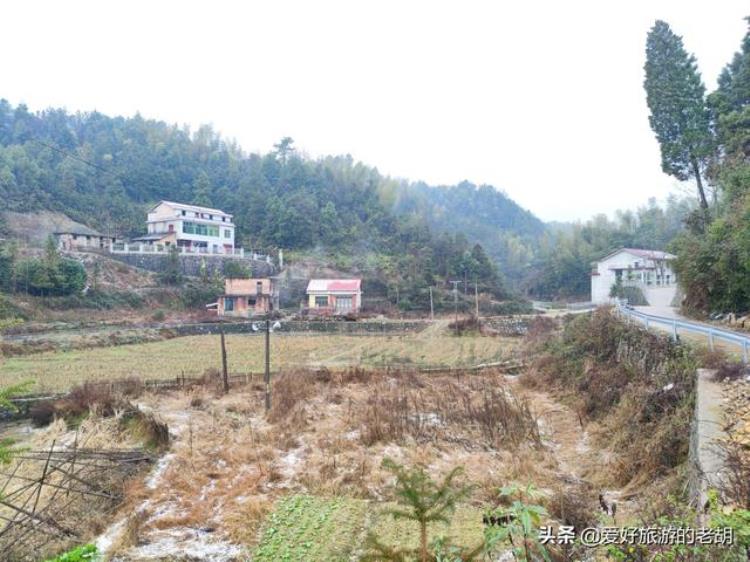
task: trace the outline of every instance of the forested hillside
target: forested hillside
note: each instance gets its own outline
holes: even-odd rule
[[[6,211],[52,210],[116,236],[142,234],[147,207],[162,198],[219,207],[235,215],[239,240],[245,247],[266,250],[277,248],[326,256],[340,265],[353,267],[378,280],[376,289],[404,308],[428,305],[428,286],[447,286],[447,279],[475,281],[498,298],[507,296],[509,286],[542,298],[587,298],[590,262],[622,245],[664,250],[681,229],[683,219],[694,207],[673,197],[663,209],[653,202],[635,212],[620,212],[613,222],[602,215],[584,224],[548,226],[493,187],[468,183],[436,187],[389,178],[348,156],[309,159],[299,155],[291,139],[283,139],[268,154],[247,154],[206,125],[195,131],[140,117],[111,118],[96,112],[71,114],[54,108],[35,113],[0,99],[0,195]]]
[[[477,186],[466,181],[457,185],[434,187],[419,183],[401,183],[394,209],[398,213],[423,217],[433,230],[444,232],[463,233],[472,241],[480,241],[492,258],[502,265],[504,275],[516,285],[526,276],[539,247],[540,240],[546,229],[544,223],[530,212],[522,208],[506,195],[489,185]]]
[[[739,51],[721,73],[716,91],[707,96],[694,57],[686,52],[680,39],[665,22],[657,22],[650,32],[647,44],[646,87],[651,114],[651,124],[661,145],[663,170],[679,179],[691,179],[696,185],[699,207],[689,216],[688,227],[675,241],[673,248],[678,257],[677,268],[685,294],[685,306],[696,313],[750,311],[750,31],[746,35]]]
[[[24,105],[14,107],[0,100],[0,195],[6,211],[54,210],[110,234],[129,236],[143,232],[146,209],[160,198],[219,207],[235,215],[239,240],[247,247],[322,253],[373,273],[383,290],[403,307],[427,304],[427,287],[444,284],[448,278],[470,279],[499,299],[508,295],[497,267],[475,241],[482,237],[478,231],[465,236],[458,228],[450,233],[434,233],[429,226],[437,205],[424,206],[430,213],[406,212],[401,207],[411,190],[402,182],[392,180],[347,156],[310,159],[297,154],[291,139],[283,139],[269,154],[247,154],[207,126],[194,131],[141,117],[111,118],[96,112],[71,114],[55,108],[32,114]],[[494,227],[499,231],[522,235],[543,228],[539,221],[491,188],[471,190],[470,197],[501,201],[511,213],[519,213],[532,228],[512,216]],[[424,197],[430,189],[437,198],[441,189],[422,186],[417,189]],[[502,207],[486,220],[501,220]],[[451,214],[461,214],[463,209],[444,209]]]
[[[195,132],[142,118],[110,118],[98,113],[71,114],[55,109],[32,114],[25,106],[11,107],[7,101],[0,101],[0,193],[10,210],[53,209],[117,235],[132,235],[141,231],[146,205],[163,198],[219,206],[235,214],[241,238],[247,246],[296,249],[352,247],[366,242],[380,246],[397,232],[396,222],[409,224],[411,229],[425,223],[437,232],[464,233],[470,242],[482,241],[489,253],[514,278],[520,274],[545,227],[541,221],[490,186],[476,187],[468,183],[440,188],[394,181],[347,157],[331,157],[313,161],[297,156],[290,138],[284,140],[269,155],[245,154],[237,145],[225,141],[208,126]]]

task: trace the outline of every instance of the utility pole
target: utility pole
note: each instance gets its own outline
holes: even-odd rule
[[[478,286],[476,278],[475,280],[475,314],[477,321],[479,318],[479,310],[478,291]]]
[[[271,405],[270,382],[270,308],[266,315],[265,334],[265,373],[264,377],[265,385],[265,410],[270,412]]]
[[[459,332],[458,327],[458,291],[457,287],[459,283],[463,282],[459,280],[456,280],[449,281],[453,284],[454,301],[455,319],[454,323],[456,334],[457,336]]]
[[[434,317],[433,298],[432,287],[429,287],[430,305],[430,319],[434,321]]]

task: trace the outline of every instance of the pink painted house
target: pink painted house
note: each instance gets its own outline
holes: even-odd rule
[[[308,307],[310,311],[322,314],[343,314],[359,312],[362,300],[361,279],[311,279],[307,285]]]

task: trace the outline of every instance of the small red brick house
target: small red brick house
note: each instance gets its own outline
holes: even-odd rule
[[[247,317],[257,314],[264,314],[270,311],[274,305],[278,306],[278,294],[275,279],[265,278],[252,278],[248,279],[228,278],[225,281],[225,294],[219,297],[217,310],[219,316],[228,316]]]
[[[308,307],[310,311],[322,314],[340,314],[355,313],[360,310],[362,300],[361,279],[311,279],[308,284],[307,290],[308,300]]]

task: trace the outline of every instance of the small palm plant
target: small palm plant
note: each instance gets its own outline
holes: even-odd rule
[[[438,559],[437,555],[428,548],[428,526],[435,523],[449,523],[458,502],[468,496],[471,490],[470,486],[456,484],[455,480],[463,471],[462,467],[453,468],[439,483],[434,481],[425,470],[419,467],[408,469],[387,458],[381,464],[396,476],[395,493],[398,507],[384,511],[398,520],[415,521],[419,527],[419,548],[415,551],[411,549],[392,547],[383,543],[373,534],[368,536],[369,552],[363,556],[362,560],[377,561],[404,562],[415,559],[421,562],[432,562]],[[448,549],[455,558],[464,561],[473,560],[483,549],[483,543],[471,551],[446,545],[442,538],[436,545],[441,552]]]
[[[515,560],[526,562],[531,562],[543,559],[548,562],[550,558],[546,549],[539,540],[539,529],[543,518],[547,516],[546,510],[541,506],[527,502],[536,500],[539,495],[534,486],[530,484],[522,489],[515,485],[500,488],[499,494],[502,501],[511,503],[508,507],[500,508],[494,510],[485,517],[489,520],[502,522],[498,525],[490,525],[485,528],[485,543],[487,550],[491,552],[494,548],[509,543]]]

